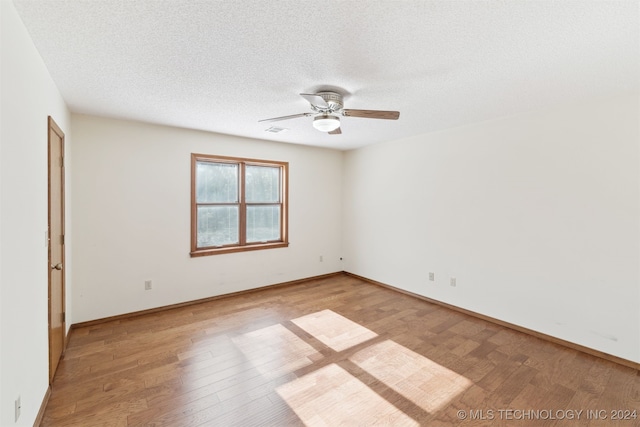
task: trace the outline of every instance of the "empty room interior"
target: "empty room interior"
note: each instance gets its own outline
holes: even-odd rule
[[[331,426],[335,425],[470,426],[640,426],[640,4],[636,1],[357,1],[1,0],[0,291],[0,426]]]

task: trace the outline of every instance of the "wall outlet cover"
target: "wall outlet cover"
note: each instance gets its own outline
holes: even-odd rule
[[[17,422],[20,416],[21,412],[21,398],[19,395],[18,397],[15,401],[15,422]]]

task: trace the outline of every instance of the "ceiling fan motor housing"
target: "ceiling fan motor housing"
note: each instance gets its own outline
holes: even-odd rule
[[[323,100],[327,103],[328,107],[320,106],[314,106],[317,111],[328,113],[338,112],[343,109],[343,98],[340,94],[333,92],[320,92],[316,94],[321,96]]]

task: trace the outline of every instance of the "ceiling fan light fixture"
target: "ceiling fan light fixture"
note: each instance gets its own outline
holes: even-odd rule
[[[340,121],[339,117],[331,115],[319,115],[314,118],[313,125],[317,130],[324,132],[329,132],[334,130],[340,127]]]

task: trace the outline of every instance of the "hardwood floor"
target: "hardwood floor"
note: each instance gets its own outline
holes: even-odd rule
[[[68,346],[53,383],[51,396],[43,417],[42,426],[298,426],[306,425],[481,426],[640,426],[640,371],[542,340],[345,275],[340,275],[295,285],[268,289],[137,317],[73,329]]]

